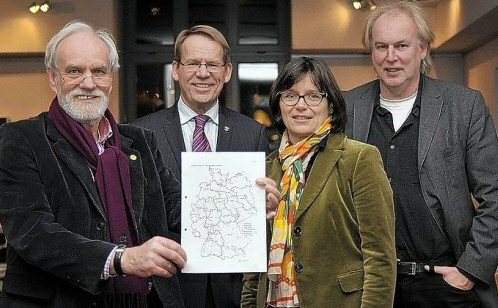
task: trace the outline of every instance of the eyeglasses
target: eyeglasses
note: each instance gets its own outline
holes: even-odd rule
[[[288,91],[283,91],[278,93],[280,96],[281,101],[286,105],[289,106],[295,106],[302,97],[303,99],[306,104],[307,105],[311,107],[317,106],[320,104],[324,97],[327,97],[327,93],[320,93],[318,92],[308,93],[304,95],[298,95],[297,93]]]
[[[107,73],[103,71],[98,71],[94,73],[90,74],[86,74],[86,75],[79,71],[72,70],[68,73],[62,73],[58,71],[59,74],[67,86],[68,85],[78,85],[82,83],[87,77],[91,77],[96,85],[102,87],[107,87],[111,85],[113,80],[111,76]]]
[[[226,64],[216,63],[210,63],[190,62],[183,63],[180,61],[178,61],[181,65],[185,67],[186,71],[193,72],[199,71],[202,65],[204,65],[205,66],[207,71],[214,73],[217,72],[221,72]]]

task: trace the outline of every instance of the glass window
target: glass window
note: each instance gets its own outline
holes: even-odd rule
[[[255,119],[266,127],[267,138],[271,151],[277,149],[280,141],[280,136],[277,130],[274,126],[269,104],[269,97],[271,85],[278,75],[278,63],[238,63],[238,75],[240,90],[240,112]]]
[[[221,0],[189,0],[189,25],[190,27],[195,25],[204,24],[212,26],[227,36],[227,30],[225,21],[226,19],[226,12],[225,1]]]
[[[141,0],[137,2],[136,26],[137,28],[137,43],[140,44],[163,45],[174,45],[173,20],[173,0]]]
[[[239,28],[238,43],[242,45],[269,44],[278,44],[276,0],[239,0]]]
[[[158,63],[145,63],[137,65],[137,118],[141,117],[146,115],[163,109],[172,106],[175,101],[175,93],[174,82],[172,78],[171,71],[172,67],[171,63],[166,64]]]

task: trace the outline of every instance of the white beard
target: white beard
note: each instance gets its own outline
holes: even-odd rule
[[[89,92],[77,88],[64,95],[58,86],[57,93],[58,100],[60,105],[67,114],[75,120],[83,124],[90,124],[100,120],[103,116],[108,107],[109,99],[102,90],[96,90]],[[98,96],[98,101],[95,103],[84,103],[76,102],[75,99],[77,95],[89,95]]]

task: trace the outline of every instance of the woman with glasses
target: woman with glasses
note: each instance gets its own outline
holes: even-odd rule
[[[380,307],[392,307],[396,273],[396,262],[394,242],[394,219],[392,193],[378,150],[372,146],[348,139],[344,133],[347,119],[345,101],[329,68],[317,60],[307,57],[301,57],[290,62],[278,76],[272,87],[270,95],[270,107],[282,136],[280,148],[267,157],[267,175],[278,183],[282,196],[276,216],[270,227],[268,271],[263,274],[245,274],[242,298],[242,307]]]

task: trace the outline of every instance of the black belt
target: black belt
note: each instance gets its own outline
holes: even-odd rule
[[[424,268],[424,266],[428,263],[416,262],[402,262],[398,260],[397,263],[397,274],[400,275],[416,275],[417,273],[421,273],[426,272]]]
[[[454,263],[454,259],[450,256],[451,257],[445,257],[441,259],[435,261],[421,262],[403,262],[398,259],[397,262],[397,275],[408,275],[413,276],[419,273],[434,273],[434,265],[442,266],[446,266]],[[425,264],[429,266],[429,271],[426,271],[424,268]]]

